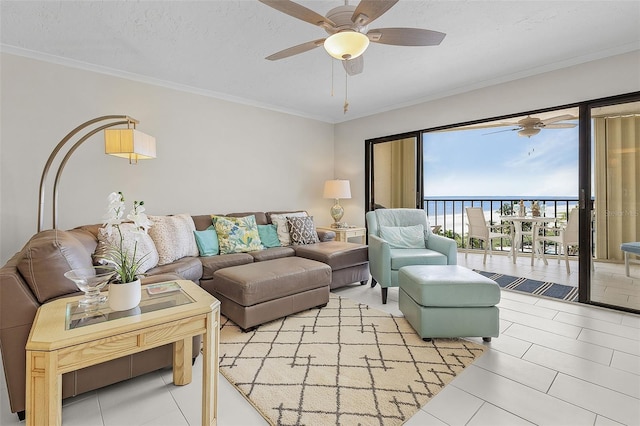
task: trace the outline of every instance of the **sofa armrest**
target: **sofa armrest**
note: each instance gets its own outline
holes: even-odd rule
[[[22,253],[18,253],[0,269],[0,348],[11,412],[25,411],[26,357],[25,348],[29,333],[37,311],[40,304],[31,290],[18,271],[16,266]]]
[[[328,230],[323,230],[317,229],[316,231],[318,235],[319,242],[335,241],[336,235],[334,231]]]
[[[447,257],[447,265],[457,265],[457,244],[455,240],[436,234],[430,233],[426,244],[426,248],[436,251],[443,254]]]
[[[384,287],[391,285],[391,263],[390,246],[388,242],[377,236],[370,234],[369,239],[368,252],[369,250],[369,265],[371,274],[374,279]]]

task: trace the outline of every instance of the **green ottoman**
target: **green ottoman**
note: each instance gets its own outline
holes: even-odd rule
[[[424,341],[437,337],[483,337],[484,341],[490,341],[492,337],[499,337],[499,310],[496,305],[500,300],[500,287],[496,282],[467,268],[456,265],[415,265],[402,267],[399,271],[399,308],[409,322]]]

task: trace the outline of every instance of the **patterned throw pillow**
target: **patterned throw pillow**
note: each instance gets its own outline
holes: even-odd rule
[[[287,221],[289,228],[291,241],[293,245],[300,245],[318,243],[318,238],[313,219],[313,216],[307,216],[305,217],[287,217]]]
[[[219,243],[220,254],[248,252],[260,250],[264,249],[259,236],[258,229],[254,215],[244,217],[232,217],[212,216]]]
[[[135,248],[135,261],[142,261],[137,272],[141,274],[158,265],[159,260],[159,255],[155,245],[150,236],[144,233],[135,232],[135,225],[132,223],[124,223],[119,225],[123,239],[123,249],[132,256]],[[94,264],[108,264],[108,254],[110,247],[118,247],[120,243],[120,234],[116,228],[113,228],[110,237],[104,228],[100,228],[98,232],[98,244],[93,255]]]
[[[190,256],[195,257],[199,256],[199,251],[194,237],[195,225],[191,216],[187,214],[180,214],[171,216],[148,216],[153,223],[149,230],[149,234],[155,245],[159,255],[159,260],[158,265],[163,265],[171,263],[181,258]]]
[[[287,217],[303,217],[307,216],[307,212],[293,212],[295,213],[279,214],[272,214],[271,219],[272,223],[276,226],[278,237],[282,246],[287,246],[291,245],[291,242],[288,224],[287,221]]]

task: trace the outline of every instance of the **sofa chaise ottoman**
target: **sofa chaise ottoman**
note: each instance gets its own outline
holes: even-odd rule
[[[500,300],[500,287],[496,282],[467,268],[457,265],[415,265],[402,267],[399,271],[399,309],[423,340],[439,337],[447,338],[458,337],[482,337],[486,342],[499,335],[499,310],[496,306]]]
[[[213,274],[213,279],[203,287],[221,302],[221,313],[239,326],[244,332],[264,323],[311,308],[326,306],[329,300],[329,288],[331,281],[331,267],[323,263],[299,257],[287,257],[220,269]]]

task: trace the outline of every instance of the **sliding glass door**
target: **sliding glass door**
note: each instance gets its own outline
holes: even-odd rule
[[[367,160],[367,183],[366,187],[367,197],[367,211],[382,208],[421,208],[422,193],[420,160],[421,156],[421,144],[418,143],[419,135],[415,133],[411,133],[367,142],[366,156]]]
[[[640,310],[640,266],[635,255],[630,254],[629,275],[625,269],[625,254],[620,244],[640,241],[640,98],[632,98],[589,105],[590,124],[591,182],[590,227],[587,231],[591,237],[591,254],[593,261],[586,296],[594,303],[632,310]]]

